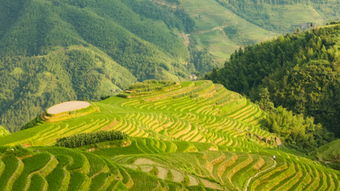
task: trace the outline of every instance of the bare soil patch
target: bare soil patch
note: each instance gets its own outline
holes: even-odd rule
[[[47,108],[47,113],[53,115],[62,113],[67,112],[74,111],[86,108],[90,106],[90,104],[89,102],[81,101],[68,101],[70,102],[66,102],[58,104],[53,106],[48,109]]]

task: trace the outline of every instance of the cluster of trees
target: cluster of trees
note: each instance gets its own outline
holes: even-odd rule
[[[190,48],[191,55],[191,59],[190,57],[191,63],[194,63],[194,66],[196,70],[196,71],[201,71],[196,73],[197,76],[203,76],[204,74],[213,70],[213,68],[217,66],[217,64],[213,57],[208,51],[207,49],[199,50],[193,47]]]
[[[133,89],[136,92],[146,92],[151,91],[160,90],[166,87],[175,85],[177,83],[173,81],[159,80],[147,80],[143,82],[138,82],[134,84],[129,87],[129,90]]]
[[[228,26],[223,29],[225,34],[227,35],[229,39],[242,46],[250,45],[258,43],[257,42],[257,40],[249,38],[243,35],[242,30],[241,30],[234,26]]]
[[[222,84],[227,88],[249,96],[252,100],[257,101],[261,100],[260,92],[266,87],[271,101],[276,106],[282,106],[298,114],[314,117],[316,123],[320,123],[338,136],[340,136],[338,125],[340,124],[340,85],[339,67],[340,61],[338,48],[339,44],[340,25],[334,25],[311,30],[303,33],[286,35],[272,41],[244,48],[237,51],[232,55],[230,61],[226,62],[224,68],[213,71],[207,78]]]
[[[171,89],[175,84],[176,86],[176,82],[172,81],[162,80],[163,81],[157,80],[147,80],[143,82],[138,82],[130,86],[129,89],[117,95],[117,96],[125,98],[129,98],[131,96],[142,95],[146,95],[152,93],[155,91],[165,90],[169,88]]]
[[[281,106],[275,108],[273,103],[271,101],[268,89],[266,88],[262,88],[259,94],[260,100],[256,102],[263,110],[267,111],[267,118],[263,122],[263,128],[280,136],[286,145],[290,147],[303,152],[306,151],[313,151],[319,147],[325,144],[333,139],[333,135],[325,128],[320,124],[316,124],[313,117],[306,117],[302,114],[294,114],[293,112],[286,109]]]
[[[56,143],[56,147],[57,146],[72,148],[80,147],[82,146],[89,145],[102,142],[120,140],[124,140],[128,138],[128,135],[122,132],[118,131],[98,131],[100,132],[88,133],[84,133],[58,139]]]
[[[296,114],[280,106],[269,113],[266,123],[266,127],[267,127],[269,131],[275,133],[280,136],[284,143],[288,146],[297,150],[302,151],[312,151],[325,144],[332,140],[333,136],[320,124],[316,124],[313,117],[306,117],[302,114]]]

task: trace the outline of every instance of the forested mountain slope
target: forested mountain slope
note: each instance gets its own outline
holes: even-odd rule
[[[314,117],[316,121],[321,123],[338,136],[340,135],[339,128],[340,102],[340,65],[340,24],[335,23],[330,25],[313,29],[309,31],[301,33],[282,36],[275,40],[237,50],[231,57],[230,61],[226,62],[224,68],[215,70],[207,76],[207,78],[223,84],[227,88],[241,93],[247,95],[254,100],[260,101],[264,94],[267,94],[268,101],[272,101],[277,106],[282,106],[294,112]]]
[[[36,113],[51,105],[62,101],[76,99],[99,99],[124,89],[137,80],[154,79],[167,79],[176,80],[189,79],[191,74],[203,74],[223,62],[233,51],[241,46],[258,42],[274,37],[278,34],[294,30],[309,22],[320,24],[339,16],[337,12],[340,4],[336,1],[256,1],[252,3],[240,1],[202,0],[193,1],[189,0],[105,0],[101,1],[85,0],[1,0],[0,12],[0,123],[13,131],[34,117]]]
[[[18,127],[32,118],[34,113],[41,112],[43,108],[65,100],[80,99],[97,99],[104,96],[111,95],[138,80],[142,80],[151,78],[180,80],[189,76],[191,70],[195,71],[194,67],[187,64],[189,54],[181,39],[160,19],[156,21],[141,16],[132,10],[128,2],[118,1],[32,1],[1,1],[0,20],[0,82],[1,86],[0,97],[1,123],[9,127]],[[168,19],[173,19],[180,29],[184,27],[180,17],[171,12]]]

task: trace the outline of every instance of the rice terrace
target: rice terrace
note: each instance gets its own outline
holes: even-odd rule
[[[139,190],[269,190],[335,190],[340,190],[339,179],[339,172],[294,152],[283,146],[279,137],[261,128],[261,124],[266,115],[258,106],[239,94],[228,90],[222,86],[208,81],[176,82],[151,80],[135,84],[124,92],[99,102],[72,102],[53,107],[33,121],[27,129],[8,135],[1,134],[0,144],[4,146],[0,147],[0,190]],[[78,144],[77,139],[83,140]]]
[[[0,0],[0,191],[340,191],[340,0]]]

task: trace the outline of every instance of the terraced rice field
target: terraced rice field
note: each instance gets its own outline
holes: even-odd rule
[[[192,143],[177,141],[165,141],[148,138],[131,138],[129,146],[117,147],[114,142],[106,142],[77,149],[70,149],[54,147],[32,147],[28,149],[1,147],[0,174],[0,190],[7,190],[141,190],[151,190],[158,187],[162,188],[190,190],[303,190],[339,190],[339,172],[325,167],[310,160],[270,149],[263,149],[261,153],[251,152],[232,152],[217,148],[213,151],[213,144],[199,143]],[[275,161],[272,157],[273,153],[278,156]]]
[[[53,115],[45,115],[41,117],[42,121],[34,128],[19,132],[0,140],[0,144],[7,145],[23,144],[32,146],[37,145],[52,145],[58,138],[75,134],[82,132],[92,132],[100,130],[118,130],[126,133],[134,137],[152,137],[164,140],[177,140],[193,142],[212,143],[218,145],[253,147],[264,145],[265,146],[271,146],[275,145],[273,141],[276,136],[261,129],[259,125],[261,121],[265,116],[260,109],[249,101],[238,94],[225,89],[220,85],[216,85],[209,81],[199,81],[195,82],[184,82],[180,84],[174,84],[167,86],[157,86],[151,91],[137,88],[129,91],[128,98],[114,97],[108,99],[97,103],[92,103],[91,107],[80,111]],[[263,137],[268,138],[267,142],[258,138]]]
[[[125,190],[134,186],[134,181],[131,176],[128,169],[104,158],[87,152],[81,152],[63,148],[41,147],[43,148],[36,148],[25,151],[20,150],[20,156],[13,156],[12,151],[6,151],[2,153],[1,162],[0,190],[30,190],[34,191],[39,190]]]
[[[43,190],[104,190],[235,190],[246,191],[295,190],[340,191],[339,178],[340,172],[324,166],[309,159],[286,152],[275,140],[276,136],[260,128],[261,121],[267,116],[258,106],[241,96],[209,81],[202,81],[177,83],[149,81],[144,83],[136,84],[133,88],[118,96],[94,103],[88,108],[74,112],[52,115],[43,114],[34,127],[0,138],[0,174],[0,190],[30,190],[34,191]],[[100,131],[118,130],[126,133],[131,137],[124,141],[103,142],[74,149],[61,148],[52,146],[58,138],[86,132]]]

